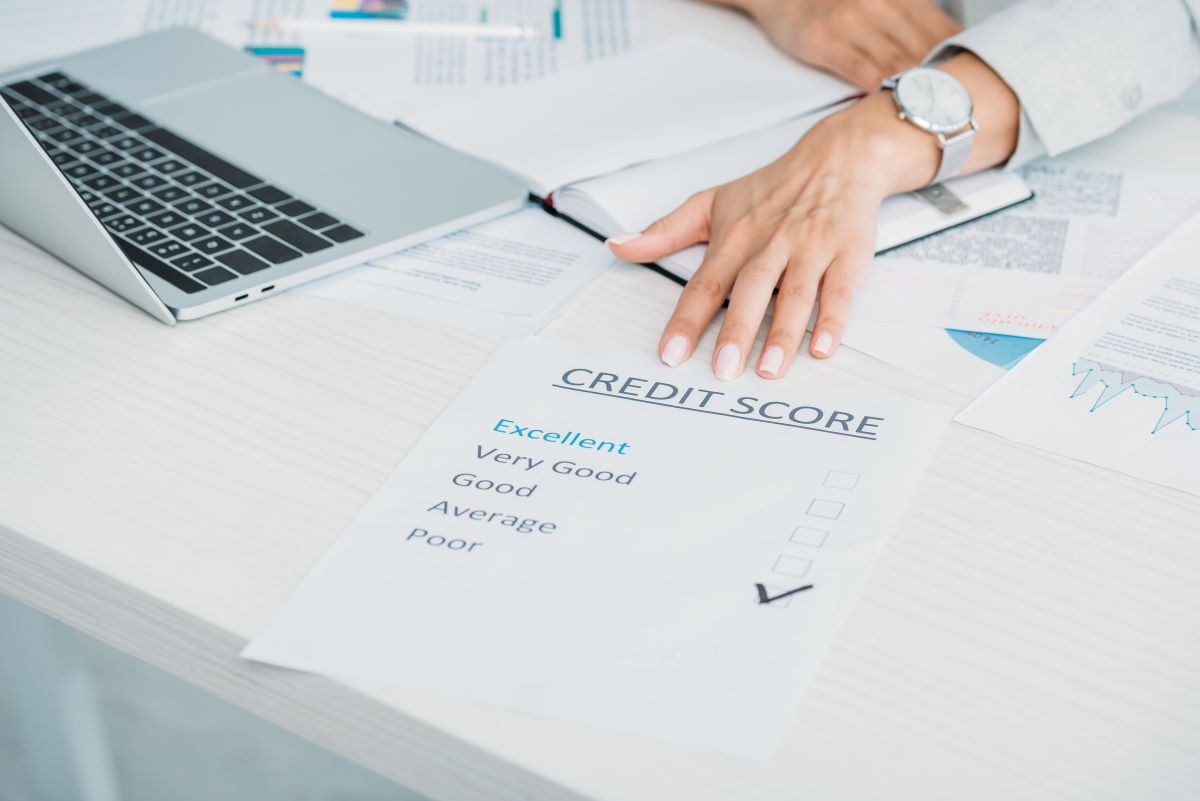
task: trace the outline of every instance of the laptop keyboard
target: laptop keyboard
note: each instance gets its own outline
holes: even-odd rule
[[[365,236],[363,232],[276,187],[57,71],[1,87],[0,94],[43,148],[132,262],[185,292],[192,293]]]

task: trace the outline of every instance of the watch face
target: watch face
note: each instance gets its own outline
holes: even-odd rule
[[[904,73],[899,79],[894,90],[894,97],[897,105],[906,116],[922,128],[939,133],[949,133],[961,130],[969,124],[973,110],[971,97],[965,88],[956,78],[941,70],[929,68],[917,68]]]

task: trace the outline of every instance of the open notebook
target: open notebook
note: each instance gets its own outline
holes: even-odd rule
[[[743,57],[701,39],[686,37],[667,41],[558,75],[404,115],[401,124],[500,167],[523,183],[558,214],[601,237],[644,228],[698,191],[736,178],[781,156],[809,127],[856,96],[856,89],[826,74],[798,64],[768,64]],[[881,211],[876,250],[891,248],[1025,200],[1032,194],[1018,175],[996,169],[946,183],[967,207],[948,215],[913,194],[887,199]],[[660,261],[660,266],[673,276],[687,281],[703,259],[704,246],[694,246]]]
[[[546,202],[555,212],[603,239],[621,232],[642,230],[684,202],[691,194],[734,179],[775,160],[790,148],[810,126],[836,109],[827,109],[755,132],[727,140],[669,158],[634,166],[608,175],[576,183],[552,193]],[[1013,172],[993,169],[949,181],[945,185],[967,205],[963,209],[947,215],[911,192],[885,199],[880,211],[876,240],[877,253],[1010,206],[1033,196],[1025,182]],[[684,281],[690,279],[704,258],[705,246],[701,244],[687,248],[658,261],[664,271]]]

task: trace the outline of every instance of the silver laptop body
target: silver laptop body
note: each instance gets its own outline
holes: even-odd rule
[[[255,300],[295,285],[514,210],[524,202],[527,191],[488,165],[358,112],[236,50],[193,30],[171,29],[19,69],[0,79],[0,221],[165,323],[195,318]]]

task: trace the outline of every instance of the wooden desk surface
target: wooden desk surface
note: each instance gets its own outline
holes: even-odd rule
[[[370,697],[328,680],[243,662],[236,655],[499,341],[291,293],[175,329],[160,325],[22,240],[0,229],[0,590],[439,800],[729,801],[733,799],[1195,799],[1200,784],[1200,499],[1023,447],[959,426],[952,427],[772,763],[751,765],[411,693]],[[634,348],[651,348],[678,292],[673,284],[639,267],[616,266],[546,335]],[[845,350],[833,363],[799,367],[959,406],[967,401],[860,354]],[[1200,155],[1144,148],[1160,129],[1149,119],[1102,152],[1151,165],[1200,168]],[[760,45],[758,35],[723,11],[687,8],[688,20],[741,46]],[[656,31],[670,28],[678,2],[653,5]]]

